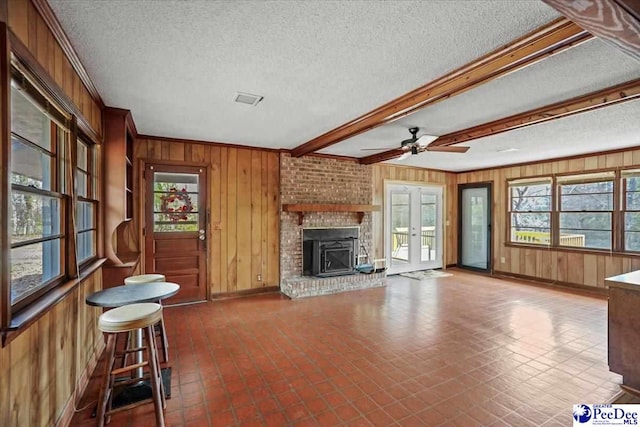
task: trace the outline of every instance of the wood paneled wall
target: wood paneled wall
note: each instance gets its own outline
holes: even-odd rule
[[[640,259],[636,256],[629,256],[605,254],[590,254],[541,248],[522,248],[506,246],[508,217],[507,212],[507,179],[563,173],[577,173],[609,168],[636,167],[640,166],[640,149],[598,155],[594,155],[571,159],[458,174],[457,183],[493,182],[493,263],[495,271],[565,284],[571,284],[604,288],[604,277],[640,269]]]
[[[211,215],[208,262],[209,289],[211,295],[230,293],[279,285],[279,189],[280,165],[278,152],[253,149],[245,149],[195,142],[139,138],[134,145],[135,157],[138,161],[206,164],[209,168],[209,207]],[[135,187],[143,192],[144,186],[139,183]],[[143,212],[139,205],[137,212]],[[259,282],[258,275],[263,279]]]
[[[102,335],[97,328],[97,318],[102,311],[86,306],[85,296],[102,288],[102,272],[98,268],[40,318],[20,332],[12,341],[0,349],[0,426],[49,426],[68,423],[73,412],[73,406],[89,377],[104,346]],[[24,45],[47,73],[49,78],[57,84],[82,114],[97,135],[102,135],[102,114],[100,106],[94,101],[32,2],[28,0],[7,0],[8,24],[10,29]],[[4,225],[0,229],[0,234],[7,231],[7,218],[0,218]],[[7,159],[1,159],[5,166]]]
[[[385,181],[415,184],[443,185],[444,212],[445,220],[444,232],[445,238],[443,243],[444,253],[444,265],[456,264],[457,254],[457,224],[454,219],[457,206],[456,174],[419,168],[381,164],[375,164],[373,168],[373,204],[382,206],[382,212],[373,212],[373,252],[376,258],[384,258],[384,243],[385,187]]]
[[[64,422],[60,416],[70,416],[74,403],[81,398],[75,395],[76,385],[80,384],[79,390],[87,383],[89,377],[104,346],[102,335],[97,328],[98,317],[102,310],[85,305],[86,295],[101,289],[101,270],[98,269],[43,316],[18,336],[7,346],[0,348],[0,426],[53,426]]]
[[[93,99],[74,69],[58,43],[35,7],[30,0],[8,0],[8,22],[11,30],[29,50],[56,83],[78,108],[97,135],[102,135],[102,112],[100,107]]]

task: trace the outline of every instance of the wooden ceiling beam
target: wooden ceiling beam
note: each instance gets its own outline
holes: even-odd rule
[[[408,115],[427,106],[461,93],[544,59],[554,54],[579,44],[594,37],[577,25],[565,18],[560,18],[474,61],[381,106],[372,111],[309,141],[293,149],[292,156],[299,157],[320,150],[361,133]]]
[[[397,148],[383,152],[370,155],[359,159],[359,163],[367,165],[369,164],[373,164],[396,158],[401,156],[405,152],[401,149]]]
[[[445,135],[432,142],[429,146],[448,146],[497,134],[566,117],[572,115],[609,106],[615,104],[640,98],[640,78],[631,81],[590,93],[586,95],[574,98],[522,113]]]
[[[594,35],[608,42],[618,49],[640,61],[640,2],[636,0],[593,0],[579,3],[574,0],[542,0],[547,4]]]
[[[444,135],[440,137],[429,145],[429,147],[441,147],[453,145],[529,126],[558,119],[624,102],[640,99],[640,78],[593,92],[585,95],[493,121],[469,128]],[[360,164],[372,164],[395,158],[404,152],[399,149],[395,149],[361,158]]]

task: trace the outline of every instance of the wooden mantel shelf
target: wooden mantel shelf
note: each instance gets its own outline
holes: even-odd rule
[[[288,212],[297,212],[299,219],[297,224],[302,225],[304,216],[307,212],[355,212],[358,216],[358,223],[361,223],[366,212],[380,211],[380,205],[354,204],[283,204],[283,211]]]

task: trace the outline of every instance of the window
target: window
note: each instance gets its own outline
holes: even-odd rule
[[[622,171],[622,184],[623,188],[622,209],[624,213],[624,250],[629,251],[640,251],[640,170]]]
[[[509,192],[510,242],[546,245],[551,245],[551,210],[552,206],[551,187],[551,178],[530,180],[516,180],[508,183]]]
[[[614,184],[615,174],[611,172],[558,177],[558,186],[559,236],[559,245],[612,250],[612,215],[614,207]]]
[[[64,263],[63,250],[65,243],[65,228],[62,223],[65,201],[62,191],[62,175],[58,173],[62,166],[63,152],[68,135],[68,131],[51,118],[28,91],[22,88],[18,89],[17,84],[12,84],[11,93],[11,212],[10,220],[11,238],[11,306],[22,306],[45,291],[58,279],[64,275]]]
[[[96,216],[98,203],[97,199],[96,176],[96,156],[94,146],[87,143],[78,138],[77,145],[76,184],[76,189],[77,201],[75,213],[75,224],[77,232],[76,247],[77,245],[77,260],[79,264],[91,260],[96,256],[97,226]]]

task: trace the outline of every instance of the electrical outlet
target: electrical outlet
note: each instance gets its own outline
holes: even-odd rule
[[[258,282],[262,281],[262,277],[261,274],[258,274],[257,276],[257,280]]]
[[[506,263],[506,259],[505,257],[501,257],[500,259],[502,264]]]

